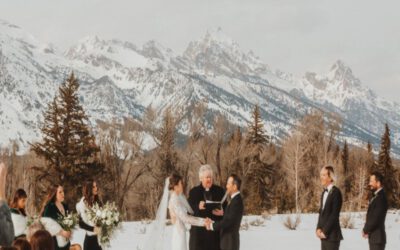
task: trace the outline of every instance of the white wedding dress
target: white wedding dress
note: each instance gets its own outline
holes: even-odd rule
[[[205,221],[203,218],[194,217],[188,214],[193,214],[193,211],[184,195],[178,195],[174,192],[170,192],[168,189],[169,184],[169,180],[167,177],[165,184],[163,195],[157,212],[156,219],[152,224],[151,230],[149,236],[145,245],[144,250],[163,250],[167,249],[174,250],[188,250],[187,233],[189,225],[199,226],[203,226]],[[165,244],[164,240],[166,233],[167,211],[169,209],[172,225],[172,235],[170,240]],[[165,245],[169,244],[169,246]]]
[[[192,216],[188,214],[193,214],[193,211],[189,205],[186,199],[183,195],[178,195],[174,192],[172,192],[170,197],[168,209],[169,208],[171,220],[173,224],[172,229],[172,246],[171,250],[188,250],[187,244],[187,240],[186,233],[188,229],[185,225],[204,226],[204,219]]]

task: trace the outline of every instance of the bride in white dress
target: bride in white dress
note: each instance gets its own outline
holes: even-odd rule
[[[152,226],[152,230],[144,250],[157,250],[170,249],[164,245],[164,240],[167,215],[167,207],[171,216],[172,227],[171,250],[188,250],[187,241],[187,225],[200,226],[205,226],[206,222],[204,218],[195,217],[190,215],[193,211],[183,193],[183,184],[181,176],[174,174],[166,179],[163,196],[158,209],[156,219]]]

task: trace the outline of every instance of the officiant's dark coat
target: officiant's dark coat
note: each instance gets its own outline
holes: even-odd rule
[[[213,201],[220,201],[224,198],[225,193],[224,189],[216,185],[212,185],[208,193],[201,184],[195,187],[190,190],[188,201],[194,212],[194,216],[199,217],[212,219],[214,221],[219,221],[223,218],[212,215],[212,209],[208,208],[204,210],[199,210],[199,205],[200,201],[205,201],[206,198]],[[190,232],[189,246],[189,250],[220,250],[220,232],[208,231],[203,227],[192,226]],[[226,203],[222,206],[225,207]]]

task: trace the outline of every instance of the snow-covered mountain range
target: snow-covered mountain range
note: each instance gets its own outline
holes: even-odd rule
[[[80,94],[82,102],[94,124],[97,120],[110,120],[116,117],[129,117],[140,118],[146,108],[150,105],[160,113],[167,107],[178,108],[189,114],[194,104],[200,101],[207,101],[209,118],[216,114],[224,114],[231,123],[243,126],[247,124],[254,104],[259,104],[267,130],[276,140],[283,138],[303,115],[315,109],[338,113],[343,119],[343,129],[340,138],[354,144],[364,143],[369,140],[378,146],[385,122],[389,122],[392,132],[393,151],[400,156],[400,105],[380,97],[365,86],[341,60],[336,61],[325,75],[307,71],[303,77],[295,77],[290,74],[277,70],[273,70],[252,52],[244,52],[237,43],[222,33],[220,29],[210,32],[197,41],[190,42],[183,54],[179,55],[155,41],[150,41],[141,46],[128,42],[117,40],[104,40],[96,36],[87,37],[79,41],[64,52],[51,45],[40,42],[25,30],[0,19],[0,142],[3,146],[16,139],[22,146],[40,138],[39,129],[43,111],[56,92],[58,87],[72,70],[81,82]]]

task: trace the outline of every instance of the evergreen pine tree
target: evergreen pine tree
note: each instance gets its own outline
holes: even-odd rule
[[[67,203],[74,201],[80,190],[79,184],[90,178],[94,178],[102,169],[98,161],[96,156],[99,151],[99,147],[95,144],[95,138],[90,132],[88,119],[79,101],[78,92],[79,84],[73,73],[59,88],[59,93],[48,106],[44,114],[44,122],[41,129],[43,136],[43,141],[32,144],[31,150],[44,159],[46,163],[46,167],[36,168],[39,172],[37,177],[41,180],[47,180],[45,185],[58,184],[64,186],[66,193],[66,197]]]
[[[249,144],[258,145],[265,145],[265,144],[269,143],[269,137],[265,132],[263,123],[261,118],[260,109],[258,105],[255,105],[254,109],[252,113],[252,119],[249,124],[248,128],[247,141]]]
[[[178,158],[177,153],[175,148],[176,126],[176,122],[174,117],[170,108],[165,110],[161,128],[160,129],[157,137],[159,146],[158,151],[158,155],[159,165],[160,169],[155,174],[159,180],[163,180],[172,173],[178,171],[177,166]]]
[[[397,173],[393,166],[390,154],[391,146],[390,134],[390,130],[388,124],[385,124],[385,131],[381,139],[381,147],[378,160],[378,170],[383,174],[385,179],[384,182],[384,187],[388,197],[389,206],[396,208],[400,207],[399,184],[397,178]]]
[[[272,191],[273,190],[272,183],[272,178],[274,174],[274,169],[272,165],[266,161],[269,155],[267,157],[267,150],[269,150],[269,138],[265,133],[263,123],[261,119],[260,110],[258,105],[256,105],[252,113],[252,119],[248,126],[248,131],[246,139],[247,147],[247,154],[245,158],[245,163],[248,168],[247,175],[244,179],[243,191],[245,198],[246,207],[248,207],[248,210],[255,213],[261,212],[272,207],[272,203],[274,198]]]

